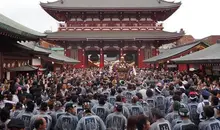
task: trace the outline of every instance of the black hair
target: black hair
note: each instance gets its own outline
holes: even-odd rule
[[[72,101],[71,100],[72,97],[71,96],[67,96],[66,98],[66,102]]]
[[[105,103],[105,98],[104,97],[100,97],[99,99],[99,103],[100,105],[104,105]]]
[[[122,102],[122,96],[118,95],[117,97],[116,95],[116,102]]]
[[[23,107],[22,103],[18,102],[16,105],[15,109],[18,110],[18,109],[22,109],[22,105]]]
[[[78,100],[78,104],[79,106],[83,105],[84,98],[83,97],[79,97]]]
[[[6,108],[3,108],[0,113],[0,120],[3,122],[8,121],[6,120],[10,119],[10,110]]]
[[[173,94],[173,101],[179,101],[180,103],[181,99],[180,95],[175,94],[174,96]]]
[[[118,88],[117,91],[118,93],[122,93],[122,88]]]
[[[10,111],[13,107],[14,106],[10,103],[5,103],[5,107],[4,108],[8,109]]]
[[[210,118],[214,116],[215,112],[214,113],[214,108],[211,106],[204,106],[203,108],[205,116],[208,118]]]
[[[47,111],[48,109],[48,104],[46,102],[42,102],[40,108],[41,111]]]
[[[143,99],[143,97],[141,93],[136,93],[136,95],[139,99]]]
[[[45,124],[44,123],[43,118],[39,118],[41,119],[36,119],[34,123],[34,128],[39,129],[41,125]]]
[[[184,84],[181,82],[178,83],[180,87],[181,86]]]
[[[27,105],[26,111],[29,112],[33,112],[33,111],[35,107],[35,105],[33,101],[29,101],[28,100]]]
[[[214,97],[213,96],[211,100],[213,104],[215,106],[217,106],[219,103],[219,98],[215,96]]]
[[[146,122],[148,121],[148,118],[146,116],[142,115],[141,114],[138,118],[138,120],[136,126],[138,130],[143,130],[145,124],[146,126]]]
[[[78,96],[74,94],[73,96],[72,94],[72,102],[75,103],[77,102]]]
[[[110,94],[112,96],[114,96],[116,92],[116,90],[112,88]]]
[[[217,96],[218,92],[217,90],[212,90],[211,93],[215,96]]]
[[[151,89],[147,89],[146,93],[147,97],[152,97],[153,95],[153,91]]]

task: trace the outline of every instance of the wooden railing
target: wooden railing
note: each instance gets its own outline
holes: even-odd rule
[[[87,27],[83,26],[76,26],[72,27],[59,27],[59,31],[109,31],[107,30],[112,31],[133,31],[131,30],[135,31],[139,31],[154,30],[163,30],[163,26],[85,26]]]

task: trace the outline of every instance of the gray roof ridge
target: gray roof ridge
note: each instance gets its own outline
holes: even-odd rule
[[[38,37],[41,36],[39,37],[43,36],[42,37],[46,36],[46,34],[42,33],[30,28],[23,25],[19,23],[8,17],[7,17],[4,15],[0,13],[0,23],[6,25],[4,26],[8,26],[8,27],[16,29],[17,30],[22,32],[19,33],[26,33],[30,35],[33,35]]]
[[[170,49],[174,49],[182,47],[187,46],[194,44],[197,44],[204,41],[199,40],[195,40],[195,41],[187,43],[188,44],[184,44],[170,48]]]
[[[166,3],[177,4],[181,4],[182,2],[181,1],[179,2],[169,1],[163,0],[159,0]]]

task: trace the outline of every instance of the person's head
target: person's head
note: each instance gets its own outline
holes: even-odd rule
[[[119,103],[116,103],[115,108],[116,111],[118,112],[122,112],[123,110],[123,105]]]
[[[197,93],[193,91],[189,93],[189,97],[192,102],[198,101],[197,100]]]
[[[3,107],[9,110],[9,111],[13,109],[13,104],[9,103],[5,103],[5,107]]]
[[[68,103],[67,105],[66,103],[65,111],[72,114],[75,114],[76,110],[75,111],[76,105],[75,107],[73,103]]]
[[[72,101],[73,103],[77,103],[78,96],[74,94],[73,96],[72,94]]]
[[[180,102],[181,100],[181,99],[180,95],[175,94],[174,96],[173,94],[173,101],[177,101]]]
[[[104,97],[100,97],[99,100],[99,105],[105,105],[105,98]]]
[[[179,116],[182,118],[188,118],[189,116],[189,112],[187,108],[180,108],[179,111]]]
[[[117,93],[120,93],[118,94],[122,93],[122,88],[118,88],[117,91]]]
[[[136,104],[138,101],[139,100],[137,96],[133,96],[135,97],[132,97],[132,101],[130,101],[134,104]]]
[[[46,102],[42,102],[40,107],[40,111],[46,112],[48,109],[48,104]]]
[[[213,106],[217,106],[219,103],[219,98],[215,96],[213,96],[211,100],[211,102]]]
[[[23,103],[18,102],[15,107],[16,110],[21,110],[23,105],[21,104]]]
[[[143,99],[143,97],[141,93],[136,93],[136,97],[137,96],[139,100],[142,99]]]
[[[127,130],[135,130],[136,128],[137,121],[137,117],[135,116],[131,116],[128,118],[127,125]]]
[[[147,117],[143,115],[140,115],[138,118],[136,126],[138,130],[149,130],[150,128],[150,122],[149,122]]]
[[[122,102],[122,96],[118,95],[117,97],[116,95],[116,102]]]
[[[164,118],[164,116],[162,112],[157,108],[153,108],[152,111],[152,116],[154,121],[158,120],[159,119]]]
[[[56,101],[54,104],[54,108],[56,112],[57,111],[61,109],[62,107],[62,103],[60,101]]]
[[[24,121],[20,119],[16,119],[12,118],[8,124],[8,126],[7,124],[8,130],[24,130],[25,126]]]
[[[215,112],[214,113],[214,108],[211,106],[205,106],[203,107],[204,113],[204,115],[208,118],[210,118],[214,116]]]
[[[110,94],[112,96],[114,96],[116,92],[117,91],[113,88],[112,87]]]
[[[3,108],[0,113],[0,118],[1,122],[3,122],[7,121],[10,117],[10,112],[7,108]]]
[[[210,95],[209,91],[205,90],[201,90],[203,91],[201,93],[204,100],[208,100]]]
[[[89,109],[90,111],[91,107],[91,103],[89,99],[85,99],[82,106],[84,110],[85,110]]]
[[[35,107],[35,105],[33,101],[28,101],[26,105],[27,105],[26,111],[29,112],[33,112],[33,111]]]
[[[35,120],[34,124],[34,128],[37,130],[46,130],[46,126],[47,124],[45,119],[43,118],[39,118]]]

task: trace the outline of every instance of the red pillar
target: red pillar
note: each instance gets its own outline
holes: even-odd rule
[[[141,56],[140,58],[141,54],[140,49],[138,49],[138,68],[142,67],[141,66]]]
[[[104,66],[104,58],[103,49],[101,47],[100,52],[100,68],[103,68]]]
[[[147,67],[147,64],[145,67],[143,60],[144,62],[144,50],[142,49],[138,49],[138,67],[140,68]]]
[[[71,49],[65,49],[65,56],[73,58],[71,56]]]
[[[86,57],[85,53],[85,49],[82,49],[82,62],[81,60],[82,64],[81,67],[84,68],[86,67],[85,63]]]

